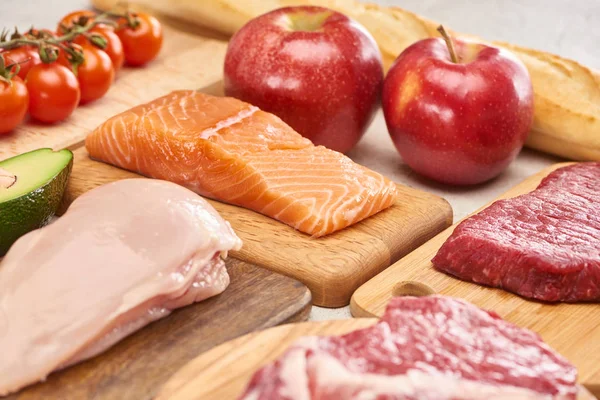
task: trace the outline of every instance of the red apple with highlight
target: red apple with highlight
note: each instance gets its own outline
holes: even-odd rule
[[[383,80],[383,70],[381,54],[373,37],[357,22],[338,12],[326,8],[309,6],[297,6],[278,9],[255,18],[242,27],[230,40],[225,58],[224,73],[225,94],[253,104],[265,111],[275,114],[297,131],[314,143],[345,153],[355,146],[369,126],[380,103],[380,97]]]
[[[415,43],[403,51],[394,62],[385,79],[382,97],[382,107],[389,132],[398,151],[407,165],[424,176],[447,184],[462,185],[478,184],[496,177],[515,159],[525,142],[533,122],[534,102],[532,83],[527,69],[517,57],[507,50],[480,43],[454,40],[440,27],[443,38],[430,38]]]

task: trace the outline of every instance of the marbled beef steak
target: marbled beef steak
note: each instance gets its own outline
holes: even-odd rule
[[[482,310],[465,301],[444,296],[423,297],[397,297],[392,299],[384,316],[376,325],[341,336],[302,338],[277,360],[256,372],[241,399],[246,400],[390,400],[418,399],[429,400],[576,399],[576,368],[545,344],[537,334],[507,322],[494,313]]]
[[[511,199],[497,201],[489,207],[459,224],[432,261],[436,268],[465,280],[504,289],[528,298],[556,302],[600,301],[600,163],[579,163],[558,169],[546,177],[533,192]]]

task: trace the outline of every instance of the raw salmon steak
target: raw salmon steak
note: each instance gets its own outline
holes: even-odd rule
[[[239,249],[242,243],[230,226],[209,203],[193,192],[170,182],[145,179],[129,179],[98,187],[75,200],[64,216],[44,228],[32,231],[15,242],[0,265],[0,397],[44,378],[50,373],[99,354],[126,336],[157,319],[167,316],[172,310],[219,294],[228,287],[229,277],[222,257],[230,250]]]
[[[355,163],[344,155],[321,146],[315,146],[275,116],[234,98],[210,96],[196,91],[176,91],[148,103],[140,105],[113,117],[94,130],[86,139],[86,147],[92,158],[150,177],[171,181],[184,186],[206,197],[250,209],[289,225],[302,232],[318,237],[340,230],[391,206],[396,198],[396,185],[381,175]]]

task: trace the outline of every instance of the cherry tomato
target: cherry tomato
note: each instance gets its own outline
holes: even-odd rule
[[[121,41],[113,29],[95,26],[88,32],[102,35],[106,39],[107,45],[103,50],[111,58],[115,72],[122,68],[124,61],[124,50]],[[79,35],[73,42],[83,46],[90,44],[89,40],[85,36]]]
[[[56,62],[68,68],[74,73],[76,74],[76,68],[74,68],[67,57],[67,53],[62,49],[60,49],[58,53],[58,56]],[[83,50],[82,46],[79,45],[74,43],[70,43],[72,44],[70,45],[74,50],[80,52],[83,56]]]
[[[32,67],[36,65],[41,63],[40,55],[38,51],[35,47],[29,46],[22,46],[17,48],[5,51],[4,53],[6,61],[6,64],[19,63],[20,68],[18,74],[19,77],[24,80]]]
[[[91,21],[96,17],[96,13],[92,11],[88,10],[81,10],[77,11],[73,11],[62,18],[57,26],[56,32],[60,35],[62,35],[66,33],[63,27],[70,28],[82,17],[87,17]]]
[[[31,117],[42,122],[51,123],[57,122],[66,119],[75,109],[79,102],[81,94],[79,83],[74,74],[66,67],[55,62],[50,64],[41,63],[31,68],[27,77],[26,83],[30,98],[29,105],[29,112]]]
[[[0,134],[5,134],[11,131],[24,120],[27,110],[29,102],[29,95],[25,84],[21,78],[17,76],[13,76],[10,83],[6,81],[0,81]]]
[[[68,68],[74,72],[79,82],[81,93],[80,104],[84,104],[102,97],[109,89],[114,79],[114,69],[111,59],[104,51],[89,43],[82,46],[73,43],[72,46],[75,50],[81,51],[85,61],[80,66],[74,66],[70,63],[64,50],[60,50],[56,62]]]
[[[125,60],[128,65],[135,66],[140,66],[149,62],[157,56],[161,48],[163,39],[162,27],[159,21],[152,16],[141,12],[133,15],[138,19],[139,24],[135,29],[127,27],[124,17],[118,21],[121,27],[116,32],[122,42],[125,54]]]
[[[87,45],[83,47],[83,52],[85,60],[77,69],[77,77],[81,90],[81,105],[101,98],[109,89],[114,79],[115,72],[110,57],[102,50],[92,45]]]

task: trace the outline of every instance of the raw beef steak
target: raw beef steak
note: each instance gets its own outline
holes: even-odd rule
[[[537,334],[504,321],[494,313],[484,311],[465,301],[442,296],[400,297],[392,299],[383,318],[374,326],[337,337],[307,337],[300,340],[278,359],[255,373],[241,399],[246,400],[344,400],[458,399],[575,399],[577,370],[571,364],[546,345]]]
[[[600,301],[600,163],[579,163],[558,169],[546,177],[533,192],[511,199],[497,201],[481,212],[460,223],[432,261],[436,268],[465,280],[501,288],[526,297],[546,301]]]

